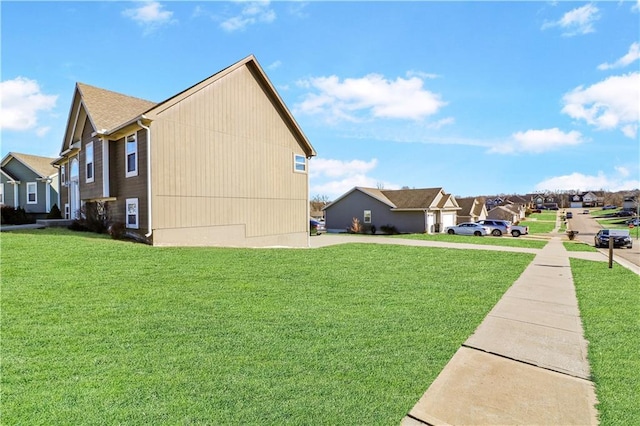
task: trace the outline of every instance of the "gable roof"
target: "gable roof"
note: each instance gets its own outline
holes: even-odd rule
[[[96,131],[106,130],[110,130],[142,114],[151,108],[156,105],[156,103],[104,89],[78,82],[76,86],[78,92]]]
[[[3,168],[12,159],[17,160],[41,178],[46,178],[57,174],[58,173],[57,169],[52,166],[51,163],[56,158],[52,158],[13,152],[9,152],[3,159],[1,163]],[[4,171],[8,176],[12,176],[8,172]]]
[[[474,215],[480,215],[485,204],[484,198],[480,197],[467,197],[463,198],[455,198],[461,210],[460,214],[473,216]]]
[[[94,128],[97,132],[109,135],[138,120],[145,119],[148,123],[156,118],[157,114],[174,105],[189,96],[241,67],[245,66],[250,70],[296,138],[300,142],[308,157],[318,155],[306,137],[254,56],[251,55],[173,96],[159,103],[153,102],[119,93],[82,83],[76,83],[76,89],[70,112],[61,152],[72,143],[70,139],[76,129],[70,128],[81,124],[76,122],[82,106]]]
[[[389,190],[361,187],[354,187],[328,205],[323,208],[323,210],[339,201],[355,191],[359,191],[387,205],[394,210],[410,210],[439,209],[444,208],[449,203],[453,204],[458,209],[455,199],[450,194],[446,194],[441,187],[435,188],[413,189]],[[443,194],[437,205],[433,205],[440,193]]]

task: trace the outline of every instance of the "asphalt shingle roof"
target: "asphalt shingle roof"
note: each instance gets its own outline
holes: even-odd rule
[[[52,158],[32,155],[12,152],[9,154],[23,163],[29,167],[41,177],[48,177],[53,175],[57,173],[57,169],[50,164],[56,159]]]
[[[87,111],[98,131],[103,129],[110,130],[140,115],[156,105],[157,103],[103,89],[82,83],[77,83],[77,87],[80,93]]]

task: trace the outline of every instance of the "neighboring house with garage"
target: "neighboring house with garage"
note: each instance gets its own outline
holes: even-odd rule
[[[0,204],[16,208],[21,207],[33,218],[44,218],[50,211],[55,203],[59,208],[58,189],[58,170],[51,165],[54,158],[45,157],[13,152],[9,152],[1,161],[0,185]]]
[[[85,203],[94,202],[106,209],[111,221],[121,223],[130,231],[145,237],[152,245],[225,246],[252,247],[275,246],[307,247],[309,240],[308,161],[316,152],[253,55],[252,55],[159,103],[144,100],[80,83],[76,84],[60,154],[53,164],[60,169],[62,210],[70,218],[78,217]]]
[[[460,208],[454,196],[448,194],[441,188],[388,190],[362,187],[355,187],[324,207],[326,228],[330,232],[346,232],[351,226],[355,217],[367,231],[374,227],[379,230],[384,226],[392,226],[402,233],[438,233],[443,232],[445,227],[456,224],[456,216]]]
[[[460,208],[457,214],[457,224],[465,222],[476,222],[487,218],[487,210],[484,198],[476,197],[466,197],[462,198],[455,198]]]

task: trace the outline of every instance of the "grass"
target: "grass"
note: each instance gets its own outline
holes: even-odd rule
[[[564,247],[567,251],[578,252],[597,252],[598,250],[594,247],[593,246],[583,242],[576,241],[572,241],[570,242],[563,242]]]
[[[640,360],[638,353],[640,342],[640,278],[632,272],[617,265],[609,270],[606,263],[574,259],[570,260],[586,338],[589,342],[588,356],[599,402],[600,425],[640,425],[640,405],[637,400],[640,393]]]
[[[551,221],[541,221],[528,220],[521,221],[519,225],[524,226],[529,226],[529,234],[540,234],[551,233],[555,227],[555,220]]]
[[[404,234],[392,236],[392,238],[398,238],[418,240],[462,243],[482,245],[514,247],[540,249],[546,245],[547,241],[535,240],[524,237],[515,238],[510,236],[495,237],[491,236],[485,236],[481,237],[460,235],[436,234]]]
[[[2,358],[1,391],[3,424],[397,424],[413,406],[462,343],[467,338],[534,257],[528,254],[381,245],[353,244],[314,249],[155,248],[64,230],[40,230],[2,233],[0,254],[2,279]],[[501,264],[500,274],[495,274],[495,264]]]
[[[535,219],[541,221],[549,221],[555,223],[557,215],[557,211],[549,211],[551,212],[534,213],[530,214],[529,217],[531,219]]]

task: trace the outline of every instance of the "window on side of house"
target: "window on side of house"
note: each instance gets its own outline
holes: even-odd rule
[[[369,210],[364,210],[364,223],[371,223],[371,211]]]
[[[93,142],[89,142],[86,146],[85,150],[86,150],[85,156],[86,172],[86,183],[90,183],[94,181],[94,149]]]
[[[139,215],[138,202],[138,198],[130,198],[126,200],[126,228],[139,229]]]
[[[4,183],[0,184],[0,204],[3,205],[4,205]]]
[[[138,152],[137,137],[135,132],[134,134],[130,135],[125,138],[125,163],[126,177],[138,176]]]
[[[61,179],[61,185],[64,186],[66,185],[66,167],[65,165],[61,165],[60,171]]]
[[[37,204],[37,183],[35,182],[27,182],[26,186],[27,192],[27,204]]]
[[[294,154],[294,170],[295,172],[306,173],[307,169],[307,162],[306,157],[302,155]]]
[[[68,203],[65,203],[64,208],[64,217],[65,219],[69,219],[70,217],[70,208]]]

